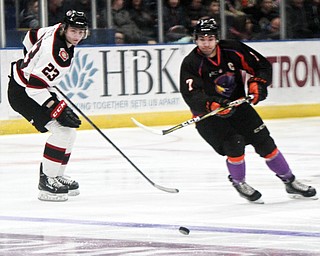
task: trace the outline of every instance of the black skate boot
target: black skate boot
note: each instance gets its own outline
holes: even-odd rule
[[[65,176],[57,176],[57,180],[62,184],[67,186],[69,191],[68,194],[68,196],[76,196],[80,194],[79,187],[79,183],[73,180],[69,178],[71,177]]]
[[[250,202],[259,204],[263,204],[264,203],[262,199],[261,198],[261,193],[250,186],[245,182],[235,183],[232,178],[230,174],[228,177],[230,182],[232,182],[232,184],[236,190],[237,190],[241,197],[242,197],[246,199]]]
[[[310,198],[315,200],[318,199],[316,195],[316,190],[312,186],[306,185],[297,180],[296,179],[294,175],[289,179],[284,179],[278,175],[277,176],[284,182],[286,190],[286,192],[290,195],[288,196],[295,199],[304,198]]]
[[[50,177],[44,174],[42,170],[42,165],[41,163],[40,170],[40,176],[38,188],[40,191],[38,197],[39,200],[48,201],[64,201],[68,200],[68,187],[62,184],[58,181],[56,177]]]

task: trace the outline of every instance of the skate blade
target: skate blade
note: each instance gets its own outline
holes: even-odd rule
[[[76,196],[80,194],[80,193],[79,189],[75,189],[73,190],[69,190],[68,192],[68,196]]]
[[[251,203],[254,204],[264,204],[264,201],[260,198],[254,201],[251,201],[247,200]]]
[[[48,192],[44,191],[40,191],[38,197],[39,200],[44,201],[60,202],[67,201],[68,199],[68,195],[67,193],[63,194],[55,194]]]
[[[249,203],[254,204],[264,204],[264,202],[261,197],[254,201],[249,200],[247,197],[243,196],[240,194],[240,196],[248,201]]]
[[[318,197],[316,195],[311,197],[305,197],[301,195],[297,194],[289,194],[289,196],[288,194],[289,198],[294,199],[311,200],[318,200]]]

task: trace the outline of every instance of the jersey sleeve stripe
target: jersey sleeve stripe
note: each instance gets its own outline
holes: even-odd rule
[[[49,87],[47,83],[42,79],[38,77],[31,74],[30,77],[29,81],[27,85],[27,87],[36,89],[40,89],[47,88]]]
[[[25,77],[24,76],[23,71],[18,67],[21,62],[18,61],[16,64],[16,72],[21,82],[25,85],[27,85],[27,81]]]
[[[29,33],[29,39],[33,46],[37,41],[38,39],[38,29],[31,29]]]
[[[249,65],[245,60],[244,55],[238,52],[234,52],[240,57],[241,61],[241,62],[245,70],[252,75],[255,75],[254,69],[251,67]]]

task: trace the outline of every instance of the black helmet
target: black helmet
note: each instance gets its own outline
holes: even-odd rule
[[[219,31],[218,26],[214,18],[207,18],[203,19],[199,19],[194,29],[194,35],[196,40],[198,36],[199,35],[215,35],[215,36],[218,40],[218,35]]]
[[[83,29],[85,30],[85,34],[83,38],[84,39],[86,39],[89,33],[88,26],[88,22],[85,14],[86,13],[73,10],[68,10],[65,15],[63,24],[65,29],[69,26],[78,28]]]
[[[84,12],[81,12],[73,10],[70,10],[66,12],[64,19],[64,25],[65,23],[67,27],[68,26],[80,28],[87,29],[88,27],[88,22]]]

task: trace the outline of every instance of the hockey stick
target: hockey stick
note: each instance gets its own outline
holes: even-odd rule
[[[242,98],[240,98],[236,100],[229,103],[228,106],[219,108],[202,116],[198,116],[190,119],[179,124],[168,129],[162,130],[156,130],[144,125],[136,120],[137,119],[131,118],[131,119],[137,126],[147,131],[160,135],[165,135],[192,124],[203,120],[207,118],[215,115],[222,111],[242,104],[246,102],[248,102],[248,103],[253,99],[253,95],[249,95],[249,96]]]
[[[55,89],[71,104],[73,108],[77,110],[86,120],[96,131],[114,147],[130,164],[147,180],[151,185],[160,190],[170,193],[178,193],[179,191],[178,189],[174,188],[169,188],[161,186],[155,183],[146,176],[130,159],[113,143],[97,126],[80,110],[57,86],[54,86]]]

